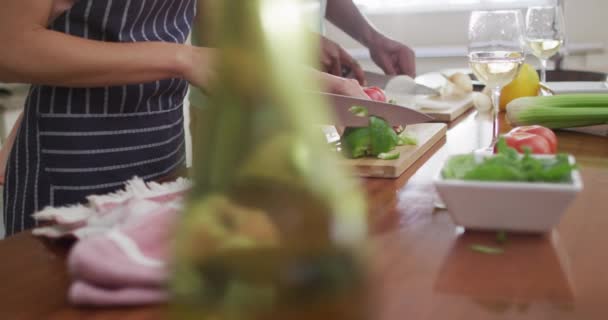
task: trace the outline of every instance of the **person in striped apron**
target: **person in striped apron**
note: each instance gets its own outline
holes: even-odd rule
[[[32,83],[20,125],[8,160],[4,190],[4,224],[8,235],[36,226],[30,215],[48,205],[59,206],[82,202],[87,195],[111,192],[122,187],[125,181],[136,175],[148,181],[169,176],[185,165],[185,153],[182,105],[189,82],[203,88],[208,80],[212,50],[184,45],[198,6],[196,0],[5,0],[0,11],[0,41],[4,42],[0,55],[0,81]]]
[[[138,176],[148,181],[170,176],[185,165],[185,147],[182,105],[189,83],[198,88],[206,88],[212,75],[213,49],[184,44],[201,1],[193,0],[5,0],[0,11],[0,41],[5,45],[0,52],[0,82],[33,83],[27,99],[24,112],[3,149],[10,152],[4,177],[4,222],[7,236],[37,226],[30,214],[49,206],[61,206],[83,202],[88,195],[105,193],[120,189],[126,180]],[[317,73],[329,92],[368,98],[358,84],[323,73]]]

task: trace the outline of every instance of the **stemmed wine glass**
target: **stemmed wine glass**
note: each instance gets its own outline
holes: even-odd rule
[[[525,39],[533,54],[540,60],[541,66],[541,82],[546,84],[546,77],[547,61],[559,51],[564,41],[564,30],[565,26],[562,7],[558,4],[553,6],[530,7],[527,11],[526,18]]]
[[[493,106],[493,131],[492,142],[494,143],[498,137],[499,131],[498,118],[500,99],[500,95],[502,88],[514,80],[517,75],[524,60],[523,17],[519,10],[497,10],[495,11],[473,11],[470,18],[468,35],[469,45],[469,61],[473,72],[479,81],[483,83],[491,89]]]

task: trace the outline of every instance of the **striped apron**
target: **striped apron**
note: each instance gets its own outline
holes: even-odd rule
[[[182,104],[187,90],[187,82],[182,79],[168,79],[160,81],[133,85],[93,88],[73,88],[32,85],[25,107],[24,117],[7,165],[4,193],[4,220],[7,236],[33,227],[37,224],[30,215],[46,206],[61,206],[83,202],[87,195],[111,192],[122,187],[125,181],[135,176],[150,180],[168,175],[185,164],[185,148]],[[55,20],[48,28],[83,38],[111,42],[158,41],[184,43],[190,31],[196,8],[196,0],[79,0],[73,7]]]

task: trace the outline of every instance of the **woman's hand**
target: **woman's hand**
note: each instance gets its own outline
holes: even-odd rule
[[[183,77],[192,85],[205,90],[209,85],[215,75],[215,69],[213,65],[215,60],[215,49],[193,46],[185,46],[178,58],[182,71]]]
[[[318,76],[323,84],[326,91],[331,93],[343,95],[361,99],[369,100],[369,98],[362,88],[359,84],[357,80],[338,77],[327,73],[318,72]]]
[[[361,85],[365,85],[365,78],[363,70],[356,60],[338,44],[323,36],[320,36],[320,61],[324,71],[336,76],[343,76],[343,68],[347,69],[352,72]]]

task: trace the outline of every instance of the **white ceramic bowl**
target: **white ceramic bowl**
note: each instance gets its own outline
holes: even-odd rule
[[[440,171],[434,182],[437,190],[455,223],[468,229],[510,231],[536,233],[549,231],[558,224],[563,214],[583,187],[582,179],[578,170],[573,170],[571,183],[495,182],[454,180],[444,180]],[[570,162],[574,164],[574,158],[570,156]],[[546,158],[551,156],[537,156]]]

